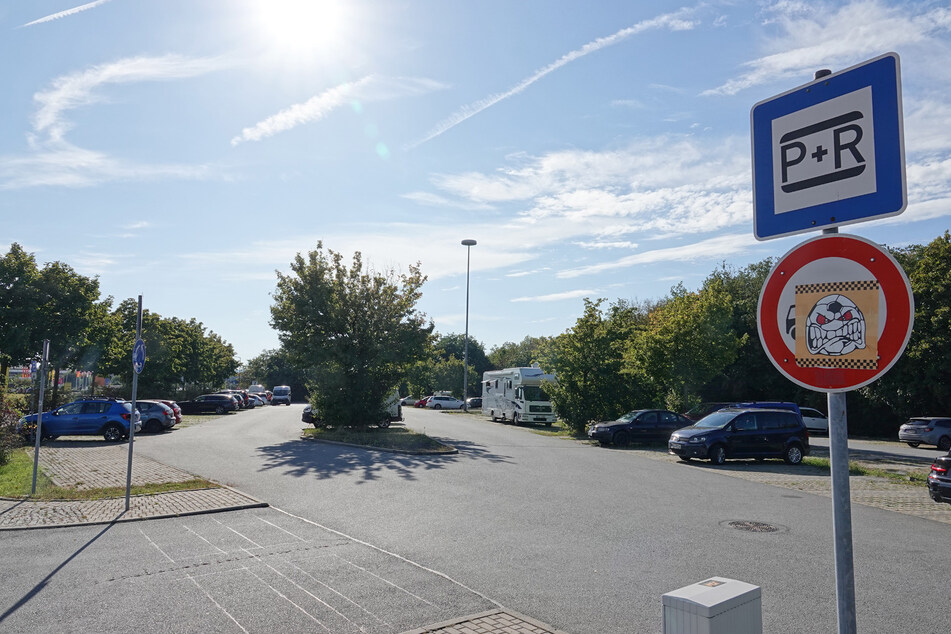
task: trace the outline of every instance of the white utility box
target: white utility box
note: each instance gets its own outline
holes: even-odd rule
[[[741,581],[718,577],[714,577],[663,595],[663,634],[763,634],[761,588]]]

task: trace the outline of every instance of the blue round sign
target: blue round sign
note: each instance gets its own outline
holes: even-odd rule
[[[141,339],[137,339],[134,345],[133,352],[133,368],[136,374],[140,374],[145,364],[146,356],[145,342]]]

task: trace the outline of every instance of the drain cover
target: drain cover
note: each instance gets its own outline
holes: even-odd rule
[[[738,520],[728,522],[728,525],[733,528],[750,532],[775,532],[779,530],[777,527],[766,523],[753,521]]]

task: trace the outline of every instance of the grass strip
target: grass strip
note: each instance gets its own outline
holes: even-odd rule
[[[33,459],[31,454],[25,451],[13,451],[7,464],[0,467],[0,497],[9,497],[13,498],[28,497],[35,500],[95,500],[125,496],[125,486],[79,490],[55,485],[40,469],[37,474],[37,495],[29,496],[32,486]],[[131,495],[152,495],[161,493],[209,488],[220,488],[219,484],[200,478],[185,481],[131,486]]]
[[[919,486],[927,484],[927,473],[898,473],[883,469],[868,467],[853,461],[849,461],[849,474],[857,476],[868,476],[884,478],[895,482]],[[831,468],[830,458],[806,457],[802,459],[804,464],[811,466],[830,472]]]
[[[325,440],[344,443],[374,449],[397,451],[404,451],[423,454],[441,454],[452,453],[456,451],[453,447],[447,446],[424,434],[412,431],[402,426],[385,428],[370,427],[362,428],[326,428],[304,429],[303,437],[316,440]]]

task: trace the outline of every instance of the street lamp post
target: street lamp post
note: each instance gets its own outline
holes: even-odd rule
[[[472,239],[465,239],[460,243],[467,247],[467,263],[466,286],[466,313],[465,326],[464,357],[463,398],[464,405],[463,406],[464,411],[468,411],[467,395],[468,383],[468,328],[469,306],[469,268],[471,247],[477,244],[476,240]]]

